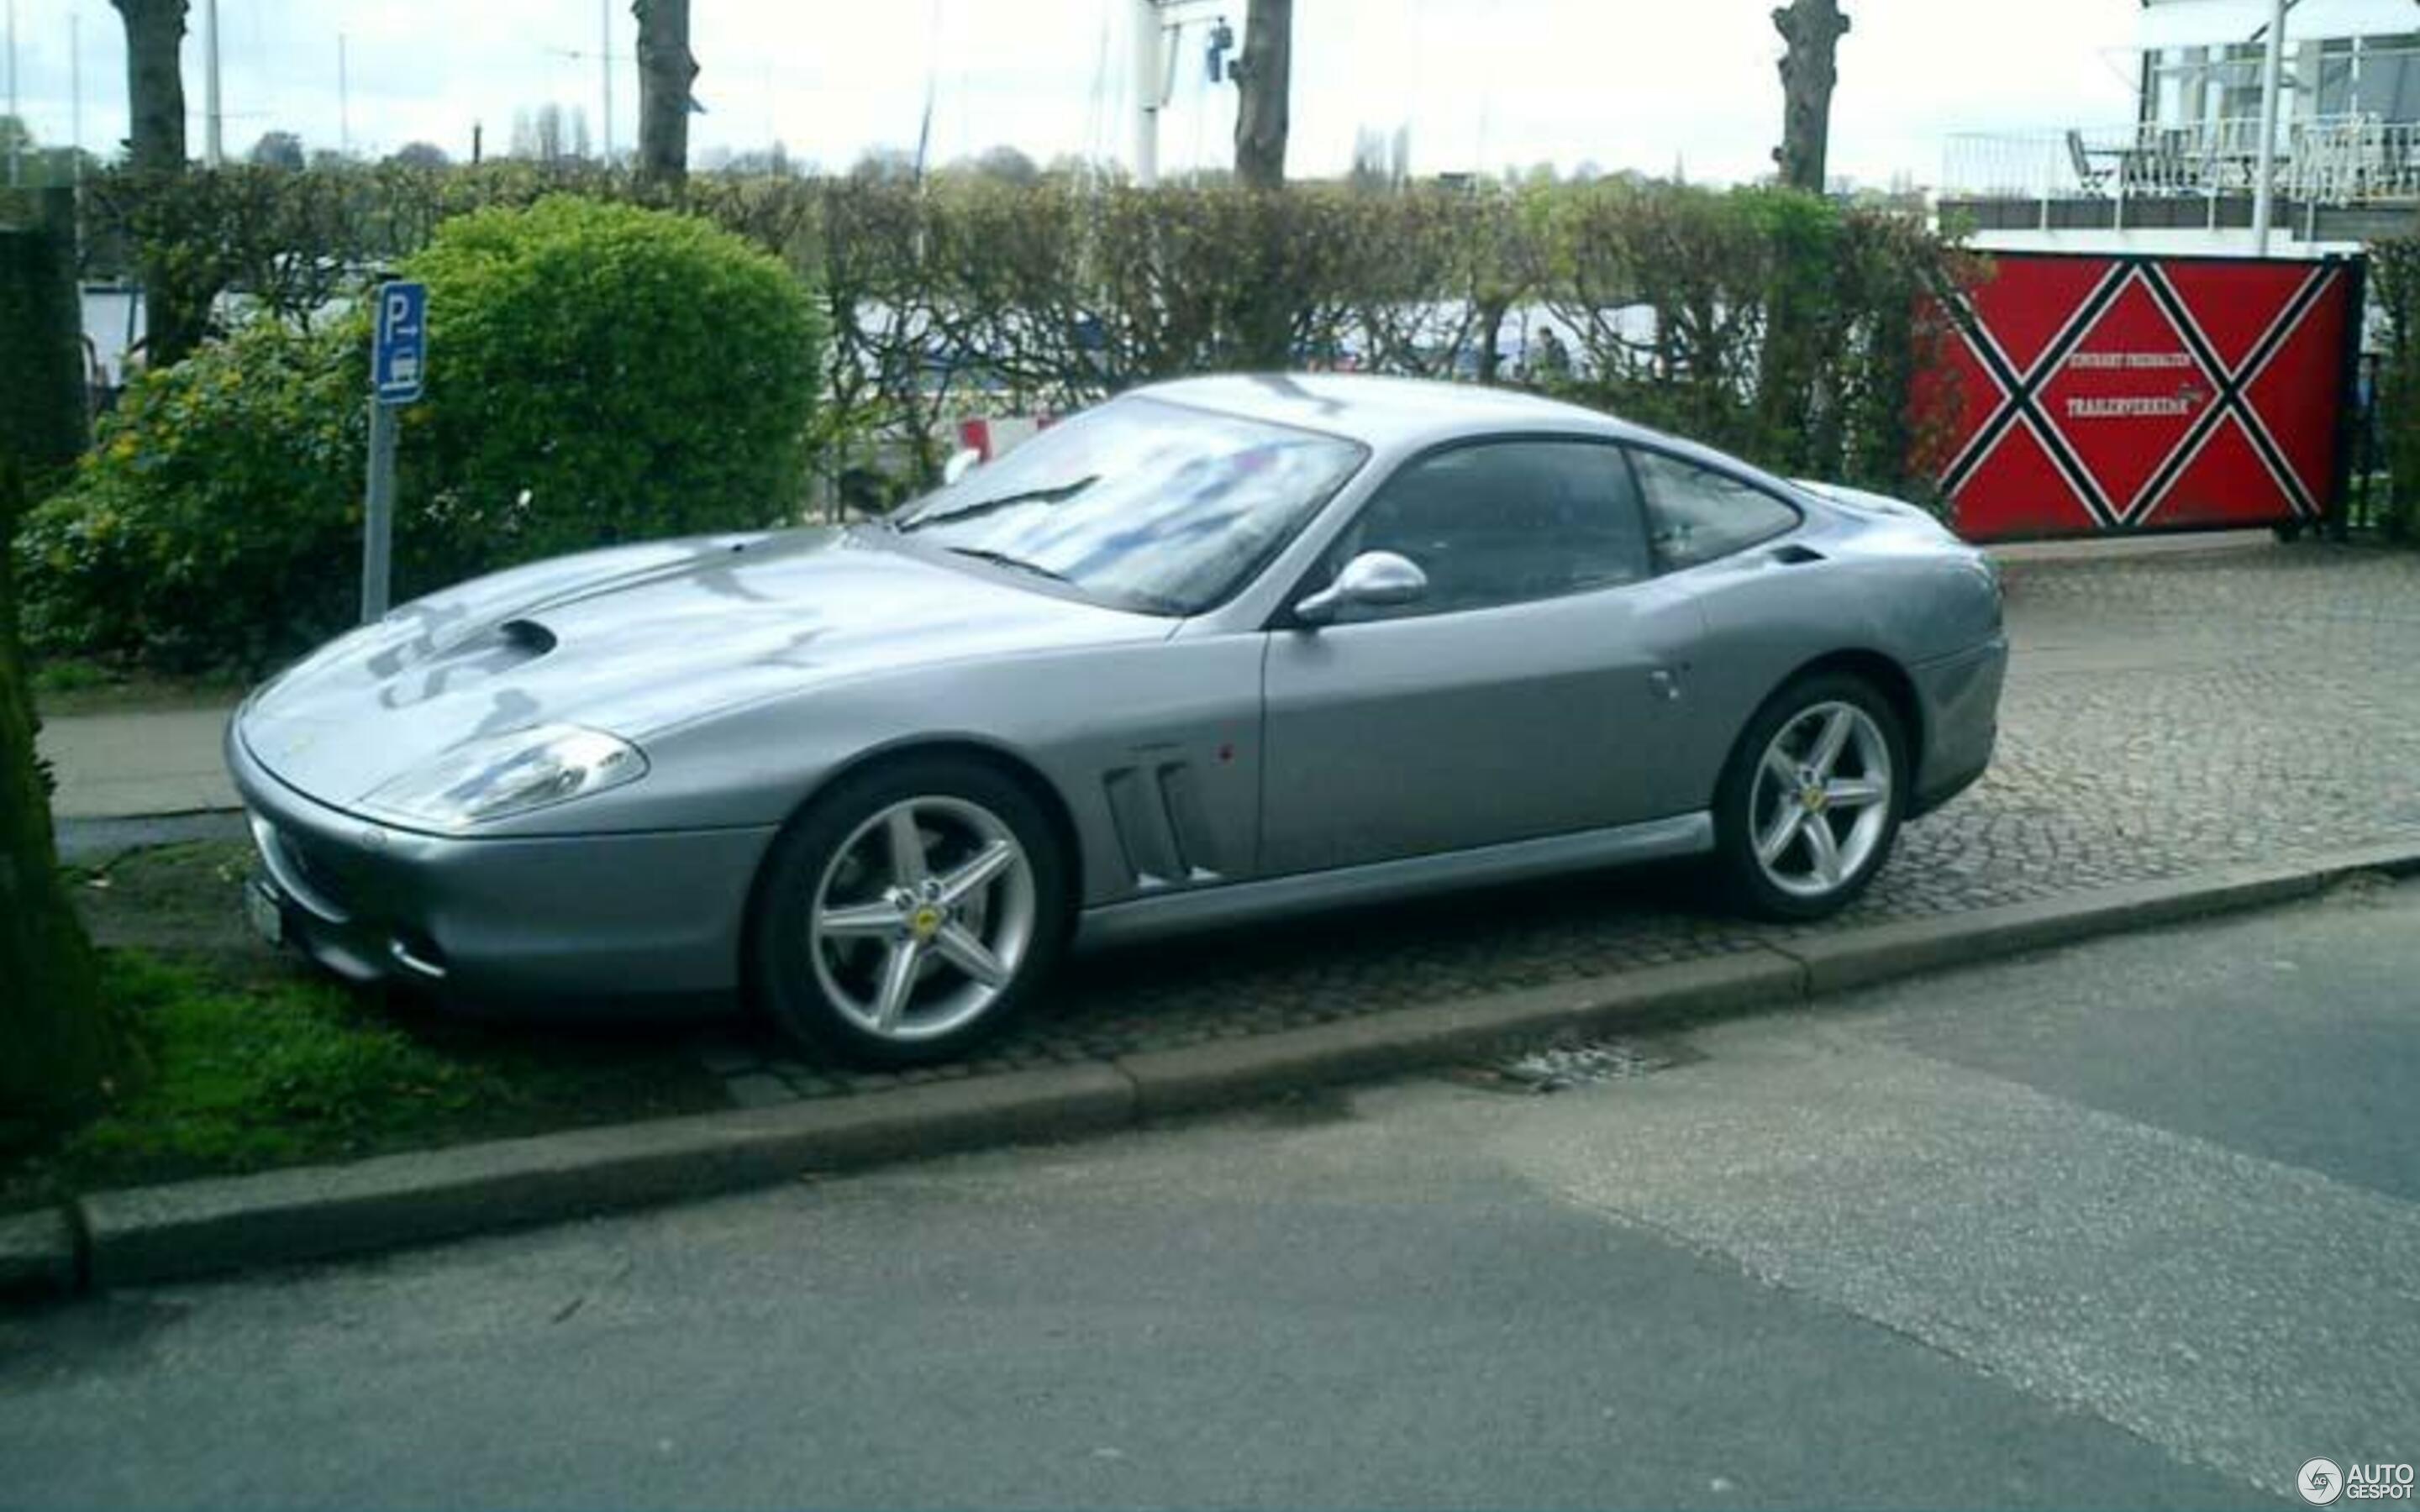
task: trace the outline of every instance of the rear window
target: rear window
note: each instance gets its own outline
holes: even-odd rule
[[[1647,508],[1651,540],[1660,569],[1669,571],[1689,567],[1743,550],[1794,529],[1802,518],[1794,508],[1752,484],[1660,453],[1634,450]]]

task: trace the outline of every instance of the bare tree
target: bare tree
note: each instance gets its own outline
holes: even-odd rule
[[[1249,0],[1242,54],[1235,65],[1240,98],[1234,141],[1234,167],[1237,180],[1248,188],[1275,189],[1283,185],[1289,126],[1292,0]]]
[[[306,166],[306,153],[301,138],[296,132],[286,130],[273,130],[263,133],[247,153],[247,161],[256,166],[300,171]]]
[[[563,158],[566,152],[565,113],[560,103],[549,102],[538,107],[533,117],[532,157],[542,163],[553,164]]]
[[[700,69],[690,46],[690,0],[632,0],[631,10],[637,22],[637,54],[641,100],[638,172],[643,180],[676,190],[684,184],[687,171],[688,118],[692,107],[692,86]]]
[[[1830,105],[1837,80],[1837,49],[1839,39],[1851,29],[1851,20],[1840,12],[1837,0],[1792,0],[1789,6],[1773,11],[1773,22],[1788,45],[1779,68],[1785,94],[1784,141],[1775,154],[1783,184],[1817,194],[1825,189]]]
[[[1013,146],[1002,144],[987,149],[973,161],[971,167],[976,176],[1021,187],[1029,187],[1040,180],[1041,170],[1029,155]]]
[[[1355,187],[1364,189],[1393,189],[1403,187],[1409,179],[1409,127],[1401,125],[1391,134],[1373,128],[1362,128],[1357,131],[1355,147],[1346,180]]]

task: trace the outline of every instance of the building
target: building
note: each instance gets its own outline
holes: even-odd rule
[[[2273,143],[2263,149],[2264,79],[2273,0],[2137,0],[2137,105],[2133,121],[2061,124],[2035,133],[1957,134],[1947,143],[1939,202],[1945,224],[1970,227],[1976,244],[1996,250],[2084,250],[2185,254],[2252,252],[2256,193],[2265,161],[2273,177],[2273,255],[2301,255],[2348,250],[2375,236],[2410,231],[2420,219],[2420,0],[2301,0],[2288,8],[2281,58],[2282,88]]]

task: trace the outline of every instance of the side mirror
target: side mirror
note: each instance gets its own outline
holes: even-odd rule
[[[961,448],[947,458],[942,468],[941,478],[944,486],[955,485],[983,461],[980,452],[970,448]]]
[[[1429,582],[1419,566],[1395,552],[1368,550],[1351,559],[1328,586],[1295,604],[1294,612],[1298,620],[1314,625],[1328,622],[1342,609],[1360,607],[1377,608],[1397,607],[1416,602],[1425,595]]]

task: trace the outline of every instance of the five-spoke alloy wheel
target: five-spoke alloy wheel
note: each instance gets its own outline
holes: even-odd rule
[[[755,903],[752,950],[760,997],[778,1024],[814,1047],[861,1061],[900,1065],[948,1058],[999,1030],[1058,951],[1065,919],[1060,845],[1045,814],[1020,783],[983,764],[947,759],[910,759],[847,779],[812,805],[779,842]]]
[[[1745,730],[1724,773],[1716,802],[1718,862],[1735,893],[1761,914],[1792,919],[1822,918],[1846,905],[1871,879],[1886,858],[1904,811],[1904,737],[1896,712],[1871,687],[1853,676],[1824,675],[1795,682],[1768,702]]]

